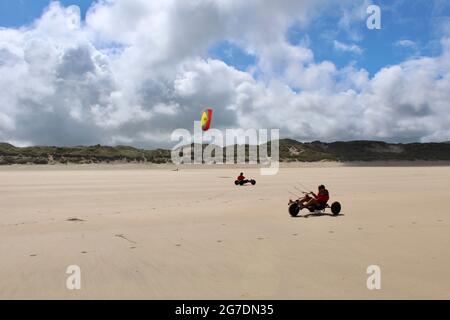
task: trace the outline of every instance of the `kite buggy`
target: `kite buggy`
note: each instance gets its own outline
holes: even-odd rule
[[[238,185],[243,186],[249,183],[252,185],[255,185],[256,183],[257,182],[253,179],[246,179],[243,173],[241,173],[237,178],[235,182],[235,185],[238,186]]]
[[[235,181],[235,185],[238,185],[242,186],[249,183],[253,185],[256,185],[256,181],[252,179],[248,180],[240,180],[242,181],[237,180]]]
[[[293,217],[297,217],[302,209],[307,209],[313,214],[324,214],[327,209],[331,209],[333,216],[338,216],[341,211],[341,205],[339,202],[335,202],[330,205],[328,204],[329,198],[329,193],[325,186],[321,185],[318,189],[318,194],[311,192],[308,193],[304,192],[304,197],[299,199],[295,201],[289,200],[289,214]]]

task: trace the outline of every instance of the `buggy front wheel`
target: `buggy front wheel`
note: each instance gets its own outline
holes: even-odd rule
[[[334,216],[336,216],[340,214],[341,210],[341,204],[338,202],[334,202],[331,206],[331,210]]]

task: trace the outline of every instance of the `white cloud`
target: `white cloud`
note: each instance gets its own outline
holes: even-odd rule
[[[363,53],[363,49],[359,46],[355,44],[346,44],[336,40],[332,43],[334,44],[334,48],[339,51],[348,52],[355,54],[360,55]]]
[[[367,8],[374,3],[372,0],[362,0],[358,1],[346,0],[340,0],[338,9],[340,17],[338,25],[353,41],[357,42],[362,40],[362,35],[361,28],[354,26],[358,26],[357,21],[361,26],[361,22],[365,24],[367,17]]]
[[[0,29],[0,86],[5,89],[0,96],[0,140],[28,144],[64,145],[125,143],[141,146],[169,146],[171,131],[177,128],[191,128],[205,107],[214,107],[216,111],[214,125],[219,128],[232,127],[282,128],[283,135],[306,140],[381,139],[401,141],[450,139],[448,107],[450,99],[450,40],[443,39],[443,54],[437,58],[418,57],[381,70],[370,80],[367,71],[350,66],[340,69],[331,61],[315,62],[313,51],[305,44],[294,46],[286,40],[286,30],[295,22],[306,26],[320,9],[334,7],[327,1],[283,1],[193,0],[187,1],[101,0],[88,12],[86,22],[81,22],[79,10],[75,7],[65,8],[54,2],[33,25],[17,29]],[[256,56],[257,62],[251,73],[239,71],[221,61],[207,58],[208,48],[216,42],[225,40]],[[336,49],[361,54],[362,50],[358,45],[335,42]],[[346,21],[358,18],[359,8],[367,2],[362,0],[355,4],[347,2],[351,14]]]
[[[414,41],[406,39],[402,39],[404,40],[400,40],[395,43],[396,46],[403,47],[416,47],[417,45]]]

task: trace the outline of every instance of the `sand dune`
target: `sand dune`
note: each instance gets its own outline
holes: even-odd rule
[[[256,298],[293,299],[318,298],[337,299],[450,298],[450,205],[448,201],[450,174],[450,167],[355,167],[324,164],[300,168],[283,168],[278,175],[262,177],[257,169],[245,169],[246,175],[257,179],[256,187],[235,187],[233,182],[240,169],[232,168],[184,169],[175,173],[171,168],[121,167],[13,167],[0,169],[0,299],[95,299],[173,299],[251,299]],[[287,202],[297,182],[312,187],[324,182],[332,194],[332,199],[343,203],[343,214],[338,217],[325,216],[304,218],[291,218],[287,212]],[[71,291],[66,288],[66,268],[70,265],[80,265],[82,273],[82,289]],[[368,265],[380,265],[382,273],[382,289],[370,291],[366,286]]]

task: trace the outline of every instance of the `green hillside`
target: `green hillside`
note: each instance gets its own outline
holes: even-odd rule
[[[440,161],[450,161],[450,143],[427,143],[393,144],[375,141],[359,141],[324,143],[318,141],[307,143],[303,143],[290,139],[279,140],[280,154],[280,161],[285,162],[339,161],[343,162],[356,161],[412,161],[417,160]],[[171,151],[162,149],[152,150],[147,150],[126,146],[117,146],[113,147],[97,145],[96,146],[58,147],[41,146],[20,148],[7,143],[0,143],[0,165],[21,164],[40,164],[71,163],[76,164],[99,163],[170,163]],[[270,157],[271,142],[258,147],[267,149]],[[249,147],[247,144],[244,148],[248,151]],[[226,156],[226,148],[222,151]]]

